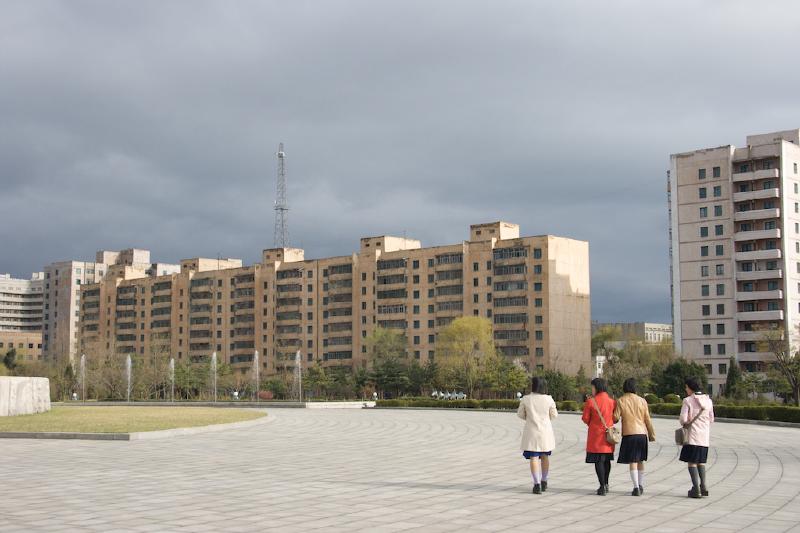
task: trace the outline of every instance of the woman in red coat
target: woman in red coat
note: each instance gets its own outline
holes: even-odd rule
[[[611,462],[614,454],[614,444],[609,444],[606,440],[606,427],[613,426],[613,413],[617,403],[608,395],[606,383],[602,378],[596,378],[591,381],[592,391],[592,397],[588,398],[584,405],[582,420],[588,426],[586,450],[586,463],[594,463],[597,477],[600,485],[597,494],[603,496],[607,494]],[[603,419],[598,415],[598,407]]]

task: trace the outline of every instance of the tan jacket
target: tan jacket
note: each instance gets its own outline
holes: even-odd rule
[[[646,434],[651,442],[655,440],[655,432],[652,424],[647,402],[641,397],[632,393],[626,393],[617,400],[616,407],[614,411],[614,422],[622,420],[622,436],[630,435]]]
[[[522,397],[517,413],[518,417],[525,420],[520,447],[522,451],[552,451],[556,446],[551,420],[557,417],[557,411],[555,403],[551,396],[543,394],[532,393]]]

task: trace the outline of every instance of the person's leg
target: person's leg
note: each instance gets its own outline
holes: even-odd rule
[[[531,473],[533,484],[533,492],[537,494],[541,492],[541,467],[539,459],[533,456],[530,460],[530,465]]]
[[[595,469],[598,480],[600,487],[598,490],[599,495],[605,494],[605,481],[606,477],[605,472],[605,462],[604,458],[599,458],[595,465]]]
[[[629,471],[630,477],[632,481],[634,489],[638,489],[639,485],[638,472],[637,463],[629,463]]]
[[[642,493],[644,488],[645,468],[645,463],[643,462],[639,462],[638,465],[638,476],[640,493]]]
[[[608,489],[610,472],[611,468],[611,457],[606,455],[605,460],[604,485],[607,491]]]
[[[706,469],[705,464],[698,464],[697,466],[698,474],[700,482],[700,490],[702,496],[708,496],[709,494],[707,489],[706,480]]]
[[[549,456],[543,454],[540,459],[541,461],[541,475],[542,489],[546,491],[549,472],[550,465]]]
[[[699,474],[697,464],[693,463],[688,463],[688,469],[689,473],[692,483],[693,487],[689,492],[689,497],[700,497],[700,492],[699,485],[700,481],[699,478]]]

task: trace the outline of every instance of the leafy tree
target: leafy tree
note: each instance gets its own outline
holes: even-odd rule
[[[404,334],[392,329],[376,327],[366,339],[367,352],[371,361],[373,362],[378,359],[404,359],[407,355],[407,340]]]
[[[555,401],[575,400],[578,394],[578,390],[576,386],[574,378],[556,370],[548,369],[536,371],[535,375],[542,377],[546,380],[548,393],[552,396]]]
[[[603,355],[608,356],[610,351],[612,348],[609,347],[610,343],[621,340],[622,334],[620,328],[612,326],[603,326],[596,331],[592,336],[591,341],[591,350],[593,355]]]
[[[467,391],[469,396],[473,397],[482,374],[484,374],[497,356],[493,341],[492,330],[492,325],[487,319],[480,317],[461,317],[456,319],[440,331],[437,341],[436,356],[446,373],[451,374],[451,380],[457,379]]]
[[[317,364],[307,367],[304,376],[303,383],[303,387],[306,393],[314,397],[320,397],[325,396],[329,387],[333,381],[330,376],[328,376],[324,368]]]
[[[732,355],[729,361],[724,393],[727,398],[739,398],[743,397],[745,392],[742,373],[738,363]]]
[[[286,380],[277,377],[271,377],[264,379],[261,386],[261,390],[266,391],[271,391],[275,399],[286,399],[289,389]]]
[[[668,394],[672,394],[685,395],[685,380],[689,377],[695,377],[701,381],[701,386],[705,389],[707,386],[707,378],[704,367],[697,363],[689,361],[683,358],[679,358],[662,368],[654,365],[652,379],[654,388],[657,396],[662,397]]]
[[[16,359],[17,355],[16,349],[12,347],[12,348],[7,351],[3,359],[3,364],[9,371],[13,371],[17,365]]]

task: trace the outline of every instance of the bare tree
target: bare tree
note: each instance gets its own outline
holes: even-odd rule
[[[765,351],[773,354],[775,358],[775,366],[780,373],[787,381],[791,389],[793,397],[793,401],[796,406],[800,406],[800,354],[797,348],[781,329],[772,328],[762,330],[762,338],[761,342]]]

